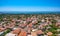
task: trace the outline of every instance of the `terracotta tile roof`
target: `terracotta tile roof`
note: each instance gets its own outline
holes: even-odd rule
[[[21,32],[21,30],[22,29],[18,28],[14,30],[13,29],[12,33],[17,34]]]
[[[20,32],[18,36],[27,36],[27,35],[26,31],[22,30],[21,29],[21,34]]]
[[[41,30],[37,30],[36,33],[39,34],[43,34],[45,33]]]
[[[32,27],[32,23],[31,22],[28,26],[28,27]]]
[[[0,32],[6,29],[4,28],[0,28]]]
[[[47,35],[52,35],[53,33],[52,32],[48,32]]]
[[[33,36],[37,36],[37,33],[35,32],[31,32],[31,35]]]

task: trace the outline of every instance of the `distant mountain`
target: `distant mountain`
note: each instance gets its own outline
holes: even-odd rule
[[[1,12],[0,13],[1,14],[5,14],[7,13]]]
[[[60,12],[52,12],[46,11],[34,12],[24,12],[14,11],[11,11],[7,12],[0,12],[0,14],[60,14]]]

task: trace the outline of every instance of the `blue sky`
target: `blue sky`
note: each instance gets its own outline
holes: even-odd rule
[[[60,11],[60,0],[0,0],[0,11]]]

